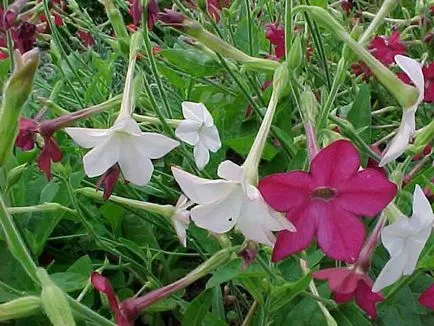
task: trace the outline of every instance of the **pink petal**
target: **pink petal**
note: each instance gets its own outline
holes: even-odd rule
[[[104,293],[107,297],[109,304],[110,308],[115,316],[117,326],[130,326],[131,324],[126,316],[125,317],[120,309],[118,299],[108,279],[97,272],[93,272],[91,275],[91,282],[95,289],[99,292]]]
[[[263,178],[259,183],[258,187],[264,199],[271,207],[277,211],[284,212],[297,208],[306,204],[306,202],[310,200],[310,196],[312,179],[308,173],[298,171],[285,173],[275,174]]]
[[[425,292],[420,296],[419,301],[420,304],[429,309],[434,310],[434,284],[433,284],[425,290]]]
[[[395,184],[391,182],[380,172],[374,169],[367,169],[358,173],[343,184],[338,186],[338,196],[332,201],[344,209],[358,216],[367,216],[371,217],[376,215],[382,211],[391,201],[395,196],[397,192],[397,188]]]
[[[46,176],[47,180],[51,180],[51,157],[49,149],[50,148],[44,147],[39,156],[37,160],[37,163],[40,170],[43,171]]]
[[[356,149],[352,144],[352,143],[346,140],[339,140],[334,142],[319,152],[312,162],[310,169],[310,173],[315,180],[318,186],[329,186],[333,187],[347,180],[357,172],[360,166],[360,160],[359,155]]]
[[[317,224],[315,215],[309,214],[309,208],[302,207],[295,212],[288,212],[287,218],[293,223],[297,230],[297,232],[290,232],[285,230],[278,233],[272,256],[272,261],[275,262],[279,261],[294,253],[298,252],[308,247],[314,236]]]
[[[366,312],[373,319],[377,318],[376,303],[384,300],[383,296],[380,294],[372,292],[371,287],[372,289],[372,284],[367,284],[365,280],[361,280],[355,294],[355,300],[358,306]]]
[[[313,273],[313,276],[315,279],[328,280],[328,285],[330,289],[334,292],[341,294],[352,294],[356,290],[359,279],[358,275],[351,269],[347,268],[332,268],[318,271]]]
[[[333,293],[333,299],[336,303],[341,304],[341,303],[345,303],[351,300],[354,294],[352,293]]]
[[[334,203],[334,201],[328,202],[315,201],[310,206],[312,207],[311,212],[317,216],[318,225],[317,232],[318,245],[324,252],[328,256],[336,260],[344,261],[347,263],[354,263],[358,257],[365,238],[365,228],[362,222],[354,215]]]

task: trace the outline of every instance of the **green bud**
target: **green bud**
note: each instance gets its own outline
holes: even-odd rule
[[[415,147],[421,148],[421,151],[427,145],[434,139],[434,120],[432,120],[429,124],[420,130],[415,139],[414,144]]]
[[[30,94],[31,94],[33,81],[39,62],[39,51],[34,49],[21,56],[18,51],[15,53],[16,57],[16,69],[7,82],[4,88],[2,102],[0,109],[0,167],[6,162],[12,150],[18,131],[18,120],[21,110]]]
[[[336,73],[336,80],[338,84],[343,84],[345,80],[347,71],[346,66],[347,68],[347,62],[343,57],[339,60]]]
[[[8,190],[15,184],[19,181],[22,175],[25,171],[27,167],[27,163],[25,163],[23,164],[18,166],[9,171],[9,172],[7,175],[7,184],[6,189]]]
[[[38,278],[41,283],[42,288],[41,297],[42,305],[44,310],[51,322],[55,326],[75,326],[75,321],[74,321],[71,308],[64,293],[50,278],[45,269],[41,268],[38,268],[36,273]]]
[[[99,0],[104,6],[106,10],[107,15],[111,24],[113,28],[121,50],[122,52],[127,53],[129,52],[129,37],[122,15],[115,5],[112,0]]]
[[[300,35],[295,38],[295,39],[289,51],[289,54],[287,60],[289,69],[293,70],[294,69],[295,69],[301,65],[303,60],[303,53],[301,41],[301,37]]]
[[[347,62],[351,62],[355,60],[356,59],[356,55],[353,52],[348,46],[347,44],[344,44],[342,52],[342,56],[346,61]],[[356,24],[353,28],[350,34],[351,38],[357,41],[362,33],[362,27],[358,24]]]
[[[318,111],[318,103],[315,96],[309,86],[306,86],[302,93],[301,92],[300,103],[300,109],[304,119],[306,119],[312,123],[312,125],[315,125],[315,123]]]
[[[286,89],[290,82],[290,70],[288,69],[288,65],[282,64],[280,64],[278,68],[276,70],[274,74],[273,81],[273,88],[274,88],[277,95],[277,98],[281,98],[282,92]]]
[[[198,0],[196,1],[199,8],[201,10],[205,12],[207,11],[207,1],[203,0]]]
[[[22,297],[2,304],[0,304],[0,322],[17,319],[28,317],[36,314],[40,311],[41,305],[41,301],[39,297],[33,296]]]

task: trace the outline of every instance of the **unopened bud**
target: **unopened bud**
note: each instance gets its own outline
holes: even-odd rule
[[[22,175],[26,170],[27,166],[27,162],[23,164],[18,166],[9,171],[9,172],[7,175],[7,184],[6,189],[9,189],[15,184],[19,181]]]
[[[314,94],[310,88],[310,87],[306,86],[301,95],[300,100],[300,109],[302,114],[304,118],[311,122],[313,124],[315,124],[316,118],[318,111],[318,103]]]
[[[297,35],[290,49],[289,54],[287,60],[289,69],[295,69],[301,65],[302,63],[303,58],[303,54],[301,42],[301,36]]]
[[[167,25],[174,27],[178,29],[182,30],[183,24],[186,19],[186,18],[183,14],[170,9],[164,9],[164,12],[160,12],[158,18],[159,16],[159,20]]]
[[[128,32],[121,13],[115,5],[112,0],[99,0],[104,6],[106,10],[107,15],[116,35],[121,51],[128,54],[128,43],[129,37]]]
[[[15,53],[17,66],[14,72],[7,82],[3,92],[2,104],[0,110],[0,167],[4,164],[12,150],[18,130],[18,119],[20,115],[21,109],[31,93],[33,81],[39,62],[39,51],[34,49],[21,56],[18,51]]]
[[[53,325],[71,326],[75,326],[75,321],[74,321],[71,308],[64,293],[50,278],[45,269],[39,267],[37,271],[37,276],[42,285],[41,299],[44,310]]]
[[[2,304],[0,304],[0,322],[17,319],[28,317],[36,314],[40,311],[41,305],[41,301],[39,297],[33,296],[22,297]]]

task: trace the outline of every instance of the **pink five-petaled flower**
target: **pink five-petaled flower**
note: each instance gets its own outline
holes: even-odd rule
[[[379,36],[377,35],[370,43],[368,47],[373,56],[377,58],[381,62],[385,65],[388,66],[394,63],[394,57],[399,54],[403,55],[406,54],[406,47],[402,42],[400,38],[400,33],[397,31],[393,31],[389,37]]]
[[[312,239],[316,238],[319,246],[329,257],[349,263],[354,263],[358,256],[365,237],[365,227],[358,217],[363,216],[373,217],[383,210],[396,194],[397,190],[396,185],[392,183],[381,173],[373,169],[366,169],[359,172],[360,160],[358,152],[350,142],[345,140],[338,140],[322,150],[317,155],[312,161],[309,173],[301,171],[295,171],[268,176],[261,180],[258,187],[265,201],[275,210],[286,213],[287,218],[295,225],[297,232],[280,231],[277,238],[272,257],[275,262],[308,247]]]
[[[425,307],[429,309],[434,310],[434,284],[430,286],[422,293],[422,294],[419,299],[419,303]]]
[[[108,279],[97,272],[93,272],[91,275],[91,282],[95,289],[99,292],[104,293],[107,297],[108,302],[111,309],[115,317],[116,325],[119,326],[129,326],[132,324],[122,310],[121,306],[115,293]]]
[[[367,313],[372,318],[377,318],[376,306],[376,302],[382,301],[384,299],[381,294],[372,292],[372,287],[373,283],[367,274],[355,266],[347,268],[334,268],[318,271],[313,273],[313,278],[323,280],[328,280],[328,284],[333,293],[333,299],[338,303],[345,303],[349,301],[354,297],[357,305]]]
[[[264,27],[266,27],[266,37],[269,41],[274,47],[275,55],[277,59],[281,59],[285,54],[285,33],[284,29],[280,27],[276,24],[268,24]]]

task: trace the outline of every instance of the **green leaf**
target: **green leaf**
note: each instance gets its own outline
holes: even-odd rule
[[[211,56],[204,52],[188,49],[163,49],[159,54],[168,60],[172,64],[176,65],[178,68],[183,70],[195,77],[202,77],[216,75],[221,69],[220,64]]]
[[[272,312],[279,309],[283,306],[288,304],[291,300],[301,292],[307,288],[312,278],[309,273],[302,278],[295,282],[286,283],[286,284],[272,288],[270,296],[271,303],[270,304]]]
[[[361,138],[368,144],[372,143],[371,142],[371,124],[372,120],[371,113],[371,96],[370,87],[366,84],[362,84],[357,95],[355,100],[347,116],[348,121],[350,121],[356,130],[364,129],[360,134]]]
[[[202,326],[204,321],[205,317],[208,313],[209,308],[211,305],[213,297],[213,291],[209,289],[203,292],[192,301],[188,307],[183,317],[182,321],[182,325],[189,326]]]
[[[106,202],[100,207],[100,211],[101,215],[105,217],[109,222],[115,235],[119,236],[122,223],[123,217],[125,213],[123,208],[122,207],[111,202]]]
[[[213,276],[209,279],[206,285],[206,288],[209,289],[234,279],[242,273],[241,267],[242,261],[241,259],[237,258],[222,266],[217,269],[213,272]]]
[[[242,156],[247,156],[250,150],[255,139],[256,135],[250,135],[226,140],[225,144]],[[277,152],[273,146],[266,142],[263,153],[262,158],[267,161],[271,161],[275,156]]]
[[[327,0],[311,0],[310,3],[312,6],[316,6],[321,7],[325,9],[327,9]]]

